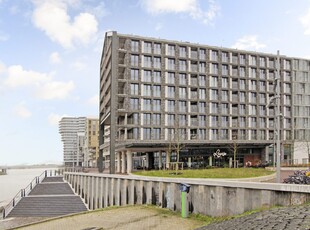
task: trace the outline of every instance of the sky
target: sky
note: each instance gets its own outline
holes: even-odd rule
[[[198,43],[215,46],[271,53],[276,53],[278,49],[282,55],[305,58],[310,58],[310,0],[171,0],[9,0],[0,0],[0,165],[55,163],[61,163],[63,159],[62,145],[58,128],[58,123],[62,116],[84,116],[99,117],[99,65],[105,32],[113,30],[123,34],[130,34]]]

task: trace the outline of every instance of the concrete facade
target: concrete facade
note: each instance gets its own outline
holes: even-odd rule
[[[129,151],[136,157],[139,153],[151,153],[147,166],[159,167],[159,153],[161,152],[165,165],[169,167],[169,161],[175,161],[175,150],[171,151],[168,145],[180,143],[185,146],[181,152],[182,159],[186,161],[197,159],[207,161],[217,149],[231,157],[233,144],[238,146],[238,162],[244,164],[246,155],[254,155],[252,165],[266,161],[273,161],[273,152],[267,148],[273,144],[276,137],[275,126],[275,106],[272,102],[275,96],[275,83],[278,55],[216,47],[186,42],[120,34],[112,30],[106,33],[100,66],[100,124],[103,131],[100,152],[109,162],[110,172],[114,173],[116,169],[116,152]],[[309,138],[310,93],[309,89],[310,79],[310,61],[281,55],[279,58],[281,94],[280,105],[281,118],[282,161],[293,161],[294,140],[301,140]],[[213,157],[211,164],[218,164]],[[104,134],[108,126],[108,137]],[[302,87],[302,91],[297,90]]]
[[[188,196],[188,205],[190,212],[213,216],[223,216],[236,215],[251,210],[266,207],[271,207],[276,205],[285,206],[302,204],[310,201],[310,187],[306,185],[280,184],[216,180],[182,179],[158,178],[150,178],[134,176],[109,175],[97,174],[73,173],[65,173],[65,178],[71,185],[76,193],[82,196],[88,206],[89,209],[94,209],[115,206],[121,206],[139,204],[152,204],[157,206],[173,210],[181,211],[181,193],[179,187],[180,183],[188,183],[191,187]]]

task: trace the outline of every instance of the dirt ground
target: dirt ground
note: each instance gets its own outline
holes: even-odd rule
[[[153,207],[141,206],[133,206],[129,207],[111,208],[104,210],[91,212],[79,215],[75,215],[51,220],[47,220],[41,223],[15,229],[35,230],[50,229],[82,230],[91,229],[124,229],[128,230],[132,229],[136,230],[155,229],[175,229],[179,230],[192,229],[203,226],[205,224],[201,221],[186,218],[182,218],[180,214],[177,214],[167,210]]]

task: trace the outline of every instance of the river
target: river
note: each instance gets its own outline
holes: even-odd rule
[[[40,175],[46,170],[55,170],[55,168],[33,168],[29,169],[8,169],[7,171],[7,175],[1,175],[0,178],[0,207],[5,205],[9,203],[13,198],[20,190],[21,189],[26,187],[35,177]]]

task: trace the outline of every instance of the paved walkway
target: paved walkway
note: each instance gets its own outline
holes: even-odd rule
[[[281,208],[276,208],[269,210],[264,211],[246,216],[222,222],[218,223],[214,223],[204,227],[198,229],[200,230],[228,230],[226,229],[235,230],[260,230],[269,230],[273,229],[278,230],[310,230],[310,215],[309,217],[310,209],[310,205],[306,205],[304,206],[293,207]]]

